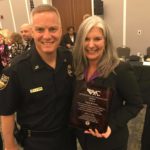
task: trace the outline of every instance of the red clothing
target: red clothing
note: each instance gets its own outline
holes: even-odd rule
[[[0,46],[0,55],[1,59],[0,59],[2,64],[4,67],[8,64],[9,60],[9,56],[8,49],[7,45],[3,44],[1,45]]]

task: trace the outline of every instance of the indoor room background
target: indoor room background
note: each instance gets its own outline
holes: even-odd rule
[[[109,25],[111,29],[114,43],[115,47],[120,47],[118,46],[124,47],[126,46],[131,48],[131,54],[136,54],[139,52],[143,54],[147,53],[146,52],[146,48],[150,45],[150,31],[149,27],[150,21],[150,15],[149,17],[150,11],[149,7],[150,5],[150,1],[146,0],[140,1],[142,0],[101,0],[103,3],[103,12],[102,16]],[[67,26],[73,25],[77,31],[80,22],[81,23],[83,15],[87,13],[94,14],[94,0],[67,0],[63,1],[59,0],[33,0],[35,6],[36,6],[42,3],[47,3],[51,4],[55,6],[59,9],[61,15],[63,26],[63,32],[67,31],[66,30]],[[30,0],[0,0],[0,28],[7,29],[11,31],[15,31],[19,32],[19,28],[21,24],[29,22],[30,4]]]

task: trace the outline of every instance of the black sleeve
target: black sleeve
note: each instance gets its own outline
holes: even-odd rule
[[[68,39],[69,35],[68,34],[64,34],[61,41],[60,45],[64,47],[67,47],[65,46],[69,43]]]
[[[0,115],[10,115],[14,113],[17,109],[19,97],[19,87],[17,82],[17,78],[16,74],[11,67],[7,67],[9,68],[4,68],[4,69],[1,76],[0,83]]]
[[[115,113],[111,114],[110,121],[110,126],[113,132],[114,131],[121,127],[126,126],[126,125],[130,119],[136,116],[140,110],[141,110],[143,101],[141,95],[140,89],[135,76],[133,70],[130,65],[125,63],[125,64],[120,65],[116,70],[117,77],[116,80],[116,89],[119,94],[119,96],[120,94],[123,101],[124,99],[124,105],[121,106]]]
[[[65,35],[63,35],[61,40],[60,45],[64,47],[66,46],[65,43]]]

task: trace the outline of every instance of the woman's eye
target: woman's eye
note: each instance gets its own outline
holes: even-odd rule
[[[92,39],[88,38],[85,38],[86,43],[87,42],[91,40],[95,41],[99,41],[105,39],[102,37],[96,37]]]
[[[98,41],[103,40],[103,37],[97,37],[96,36],[95,41]]]

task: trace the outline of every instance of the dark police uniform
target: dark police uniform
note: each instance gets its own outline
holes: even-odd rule
[[[47,65],[41,58],[33,46],[32,49],[26,53],[16,58],[9,67],[5,68],[2,75],[0,82],[0,115],[10,115],[17,111],[17,121],[21,128],[21,132],[25,138],[23,143],[25,150],[71,150],[75,149],[75,142],[72,137],[70,131],[67,126],[68,124],[68,119],[72,97],[73,88],[73,81],[74,79],[72,69],[72,59],[70,51],[63,51],[58,47],[57,54],[57,59],[56,68],[54,69]]]

